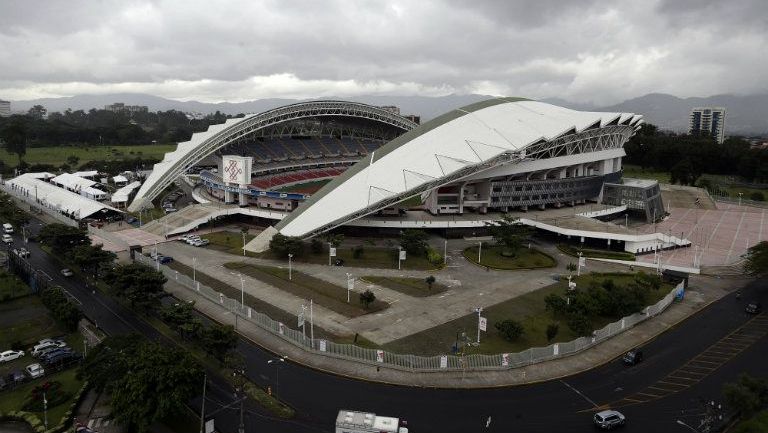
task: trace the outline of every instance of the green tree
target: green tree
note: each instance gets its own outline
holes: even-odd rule
[[[500,322],[496,322],[494,326],[499,332],[503,338],[509,341],[515,341],[524,334],[525,330],[522,324],[515,320],[507,319]]]
[[[297,257],[303,254],[304,250],[304,244],[300,238],[286,236],[278,233],[269,241],[270,248],[278,257],[287,257],[289,253]]]
[[[215,324],[202,330],[201,335],[202,344],[208,352],[218,360],[223,362],[229,352],[233,350],[237,345],[238,337],[232,325],[221,325]]]
[[[760,276],[768,273],[768,241],[762,241],[748,249],[745,258],[744,268],[750,275]]]
[[[582,336],[586,336],[591,334],[593,330],[591,322],[588,317],[584,314],[580,312],[573,312],[568,315],[567,320],[567,324],[570,329],[577,335]]]
[[[67,330],[72,331],[77,330],[79,322],[82,317],[82,313],[69,299],[61,287],[48,288],[41,293],[41,300],[46,307],[51,311],[53,317],[63,325]]]
[[[410,255],[424,257],[428,249],[428,245],[427,241],[428,237],[427,233],[418,229],[406,229],[401,233],[400,242],[400,246]]]
[[[673,166],[670,171],[670,179],[671,183],[678,183],[682,185],[695,185],[696,179],[701,175],[696,169],[691,159],[687,157],[685,157]]]
[[[101,274],[102,270],[112,264],[116,258],[116,254],[103,250],[103,245],[78,245],[72,249],[70,257],[73,262],[79,266],[81,270],[97,277]]]
[[[736,383],[726,383],[723,388],[723,393],[726,403],[732,408],[738,411],[743,418],[749,418],[760,410],[768,406],[768,383],[765,379],[752,377],[746,374],[742,374]]]
[[[566,312],[567,308],[567,302],[563,297],[553,293],[546,296],[544,300],[545,304],[545,309],[552,312],[554,314],[562,314]]]
[[[146,433],[154,422],[179,413],[184,410],[187,402],[198,393],[203,377],[203,372],[189,353],[152,342],[147,342],[135,337],[128,337],[109,337],[92,351],[82,366],[80,374],[99,390],[105,390],[111,394],[112,415],[118,423],[125,427],[127,431]]]
[[[531,231],[529,227],[519,222],[519,218],[511,216],[510,214],[505,214],[501,220],[486,223],[486,226],[498,245],[502,245],[504,248],[502,255],[515,257],[524,239],[531,235]]]
[[[428,287],[429,290],[431,291],[433,285],[436,281],[436,278],[432,275],[428,275],[430,276],[426,277],[425,282],[427,283]]]
[[[40,105],[35,105],[29,109],[27,113],[28,116],[32,118],[37,120],[41,120],[45,118],[47,114],[47,110],[44,106]]]
[[[567,266],[566,265],[566,269],[569,273],[569,275],[572,275],[573,272],[577,270],[577,267],[575,263],[569,262]]]
[[[323,253],[323,243],[320,239],[316,238],[313,238],[310,244],[311,250],[313,254],[319,254]]]
[[[201,322],[193,316],[195,301],[190,302],[179,302],[168,306],[163,309],[161,314],[164,321],[170,325],[174,329],[184,338],[190,338],[198,335],[202,326]]]
[[[163,291],[163,286],[167,280],[162,273],[142,264],[136,263],[123,266],[118,266],[105,274],[104,278],[117,295],[126,299],[130,302],[132,307],[146,310],[156,306],[160,295]]]
[[[343,243],[344,239],[345,238],[343,234],[337,233],[326,233],[325,238],[326,242],[331,244],[332,247],[337,248]]]
[[[49,246],[55,254],[63,256],[67,255],[76,247],[82,245],[90,245],[90,239],[85,230],[79,228],[57,223],[44,226],[40,231],[38,237],[41,242]]]
[[[559,331],[559,324],[557,323],[549,323],[546,329],[546,337],[548,342],[551,342],[557,335]]]
[[[757,201],[765,201],[765,196],[763,192],[757,191],[753,191],[749,196],[750,200]]]
[[[13,116],[11,121],[0,131],[0,137],[5,144],[6,149],[10,153],[17,154],[20,164],[26,152],[27,140],[27,127],[22,117],[18,116]]]
[[[368,309],[371,303],[372,304],[376,299],[376,297],[374,293],[369,289],[361,293],[360,292],[359,298],[365,309]]]
[[[66,160],[68,165],[72,166],[76,166],[78,163],[80,159],[78,156],[74,155],[69,155]]]

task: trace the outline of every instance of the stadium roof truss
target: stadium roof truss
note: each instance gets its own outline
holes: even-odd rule
[[[129,211],[136,211],[143,208],[157,196],[183,173],[196,163],[219,149],[253,134],[258,131],[281,123],[304,118],[341,116],[372,120],[407,131],[415,128],[417,124],[408,119],[375,106],[359,103],[343,101],[312,101],[284,106],[258,114],[228,120],[223,124],[209,126],[207,131],[193,134],[191,141],[179,143],[175,151],[168,153],[160,163],[156,164],[129,207]]]
[[[496,98],[470,105],[447,113],[399,136],[356,164],[324,187],[285,218],[275,228],[286,236],[310,237],[329,230],[414,196],[501,165],[516,163],[526,159],[540,159],[619,148],[640,126],[643,116],[620,113],[581,112],[522,98]]]

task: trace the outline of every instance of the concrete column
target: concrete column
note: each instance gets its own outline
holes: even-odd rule
[[[248,204],[247,196],[245,193],[241,192],[239,194],[239,205],[242,206],[247,206]]]

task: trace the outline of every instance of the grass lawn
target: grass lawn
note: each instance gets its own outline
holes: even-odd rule
[[[564,280],[515,298],[484,309],[482,315],[488,319],[488,331],[481,334],[481,344],[476,347],[469,347],[466,353],[478,353],[491,354],[519,352],[531,347],[543,347],[555,342],[566,342],[578,337],[566,326],[564,318],[554,317],[552,313],[545,310],[544,298],[553,293],[562,294],[566,292],[567,280]],[[430,329],[386,344],[384,348],[393,352],[426,355],[448,354],[458,335],[465,331],[468,341],[476,341],[477,323],[477,314],[468,312],[465,316]],[[507,341],[497,331],[493,324],[506,319],[512,319],[521,322],[526,330],[523,336],[514,342]],[[591,281],[601,281],[609,277],[619,286],[633,281],[633,274],[620,275],[584,274],[579,277],[573,277],[578,287],[587,287]],[[659,290],[652,293],[652,301],[648,304],[653,304],[670,292],[673,286],[664,283]],[[546,340],[546,326],[559,321],[559,332],[552,342]],[[594,329],[598,329],[619,318],[596,317],[592,320]]]
[[[631,253],[619,251],[595,249],[580,249],[575,246],[561,243],[557,245],[558,250],[572,257],[578,257],[578,252],[581,251],[584,257],[593,258],[602,258],[635,261],[635,256]]]
[[[293,192],[303,192],[308,190],[312,191],[316,191],[318,190],[331,181],[331,179],[323,179],[319,180],[296,184],[284,187],[275,191],[288,193]]]
[[[283,323],[290,327],[294,327],[297,320],[296,312],[287,312],[255,297],[247,293],[245,295],[245,303],[255,311],[265,314],[272,319]],[[233,287],[202,272],[197,269],[196,276],[197,280],[202,284],[222,293],[227,297],[239,300],[241,295],[240,288]],[[353,337],[339,336],[328,331],[315,324],[315,337],[326,339],[331,341],[349,343]],[[175,261],[167,265],[177,271],[192,278],[192,268]]]
[[[118,160],[133,159],[139,157],[143,159],[154,158],[162,161],[164,154],[175,149],[176,144],[159,144],[157,145],[105,146],[81,147],[62,146],[50,147],[28,147],[23,160],[30,164],[48,164],[59,166],[67,162],[68,156],[75,156],[79,158],[77,166],[93,160]],[[0,160],[10,167],[15,167],[18,163],[18,157],[14,154],[8,153],[5,148],[0,148]]]
[[[16,276],[8,273],[4,270],[0,270],[0,302],[8,301],[15,298],[27,296],[32,293],[31,289]]]
[[[643,169],[639,166],[629,165],[623,165],[623,176],[629,178],[654,179],[661,183],[670,184],[670,173],[651,170],[649,169]]]
[[[210,248],[233,254],[242,255],[243,251],[243,236],[241,232],[229,231],[220,231],[200,236],[202,238],[210,241],[209,249]],[[251,241],[254,237],[253,235],[246,233],[245,236],[245,242],[246,244]]]
[[[237,263],[226,263],[224,266],[250,276],[308,301],[312,299],[315,303],[347,317],[356,317],[370,313],[381,311],[390,305],[380,300],[375,300],[366,310],[359,301],[359,294],[351,294],[350,303],[347,303],[347,288],[338,286],[295,270],[292,271],[292,279],[288,280],[288,268],[283,268]]]
[[[0,401],[0,412],[18,411],[21,410],[25,400],[35,386],[41,385],[46,381],[57,381],[61,383],[64,391],[71,394],[71,398],[67,401],[54,407],[49,407],[47,413],[50,427],[57,425],[69,407],[76,398],[79,391],[84,383],[76,377],[76,368],[71,368],[67,370],[47,375],[44,379],[37,379],[27,383],[11,391],[3,391]],[[32,412],[39,417],[42,423],[44,414],[41,412]]]
[[[364,276],[361,279],[399,292],[414,297],[425,297],[435,295],[444,292],[449,289],[444,285],[436,282],[432,284],[431,290],[425,279],[418,278],[398,277]]]
[[[764,410],[759,412],[751,418],[740,422],[733,428],[728,430],[733,433],[763,433],[768,432],[768,410]]]
[[[527,248],[521,247],[518,251],[517,256],[513,258],[502,256],[503,246],[492,245],[484,246],[481,252],[481,260],[479,264],[484,266],[488,266],[495,269],[509,270],[554,267],[557,263],[554,258],[541,252],[534,248]],[[463,253],[466,258],[473,263],[478,264],[478,246],[473,246],[465,249]]]
[[[352,247],[340,246],[337,250],[337,259],[343,259],[345,267],[357,267],[391,269],[397,269],[398,265],[396,248],[390,248],[374,247],[365,245],[363,255],[359,258],[355,258],[353,254]],[[426,257],[422,257],[409,255],[406,260],[401,262],[401,269],[416,270],[433,270],[441,268],[430,263]],[[328,264],[328,250],[326,245],[324,251],[318,254],[311,252],[308,244],[305,250],[305,253],[298,257],[294,257],[294,261],[303,263]],[[257,255],[253,256],[268,259],[285,260],[287,264],[287,258],[278,256],[270,251]]]
[[[19,341],[25,349],[42,339],[66,334],[65,330],[50,316],[48,311],[37,296],[26,297],[0,303],[0,350],[8,350],[13,342]]]

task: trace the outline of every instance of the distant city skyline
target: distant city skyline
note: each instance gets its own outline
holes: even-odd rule
[[[128,92],[148,93],[169,98],[207,102],[235,102],[264,98],[353,97],[359,95],[412,95],[435,96],[454,94],[517,95],[540,99],[554,97],[602,106],[654,92],[674,94],[681,97],[727,93],[748,94],[768,92],[768,83],[762,76],[768,61],[761,53],[768,39],[768,28],[764,24],[768,3],[756,0],[738,0],[733,2],[662,0],[643,2],[620,1],[609,4],[593,0],[524,2],[518,1],[465,3],[453,0],[414,2],[317,2],[237,1],[222,3],[176,1],[96,2],[78,0],[67,2],[43,1],[32,6],[22,2],[4,2],[0,18],[0,98],[13,101],[49,97]]]

